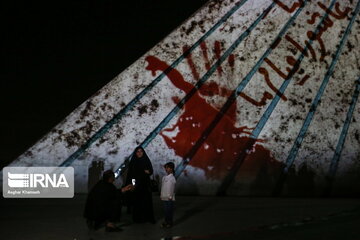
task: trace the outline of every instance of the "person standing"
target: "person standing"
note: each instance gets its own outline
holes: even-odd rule
[[[175,190],[176,180],[173,174],[174,174],[174,170],[175,166],[173,162],[169,162],[164,165],[164,167],[167,175],[162,178],[161,191],[160,197],[163,202],[165,219],[163,223],[162,222],[161,227],[168,228],[172,227],[173,223],[174,208],[175,202]]]
[[[152,192],[150,186],[150,175],[153,174],[153,168],[150,160],[146,153],[142,147],[137,147],[134,152],[130,161],[126,180],[126,184],[133,184],[135,187],[133,191],[131,192],[129,201],[131,205],[133,217],[133,221],[137,223],[142,223],[146,222],[155,223],[152,198]]]

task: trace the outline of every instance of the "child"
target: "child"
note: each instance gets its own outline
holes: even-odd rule
[[[175,188],[176,180],[173,174],[175,166],[173,162],[169,162],[164,165],[164,167],[167,174],[167,175],[162,178],[161,191],[160,197],[163,202],[164,206],[164,211],[165,219],[164,223],[161,224],[161,227],[168,228],[172,227],[173,221],[174,204],[175,200],[175,194],[174,192]]]

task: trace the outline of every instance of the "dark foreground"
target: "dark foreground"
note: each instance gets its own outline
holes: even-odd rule
[[[0,232],[0,239],[51,239],[55,240],[110,239],[134,239],[138,240],[143,239],[149,240],[172,239],[177,240],[208,239],[239,239],[243,240],[252,239],[289,239],[293,240],[300,239],[332,240],[330,239],[353,240],[360,239],[360,199],[343,199],[263,198],[177,196],[175,226],[171,229],[163,229],[159,226],[162,221],[161,203],[156,195],[154,195],[154,206],[157,219],[157,224],[133,224],[130,216],[123,211],[123,221],[118,224],[125,230],[121,232],[107,233],[103,228],[96,231],[88,231],[82,213],[86,195],[78,195],[71,199],[1,199]]]

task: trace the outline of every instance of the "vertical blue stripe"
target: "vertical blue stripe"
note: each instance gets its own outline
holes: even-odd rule
[[[354,94],[353,94],[349,109],[346,116],[345,122],[342,129],[337,145],[335,152],[330,165],[328,176],[332,179],[334,178],[337,170],[339,161],[341,154],[345,141],[354,110],[359,96],[360,90],[360,76],[355,83],[356,84]]]
[[[210,77],[216,70],[226,59],[251,32],[263,18],[276,4],[274,1],[256,20],[247,30],[240,35],[237,39],[225,52],[211,67],[189,92],[169,113],[151,133],[146,138],[140,145],[145,148],[157,135],[171,120],[182,108],[186,103],[197,91]]]
[[[339,46],[328,70],[324,78],[316,96],[312,103],[309,111],[302,127],[297,137],[288,157],[286,161],[286,166],[283,171],[286,174],[293,163],[296,157],[301,144],[310,124],[315,113],[316,109],[323,94],[330,78],[333,73],[335,66],[340,55],[344,45],[350,32],[356,17],[359,12],[360,8],[360,0],[359,0],[357,4],[356,8],[350,21],[340,42]]]
[[[171,120],[182,108],[186,103],[197,91],[209,78],[216,70],[237,47],[251,32],[258,24],[269,12],[276,4],[275,2],[272,2],[256,20],[251,24],[247,30],[240,35],[237,39],[225,52],[211,67],[204,75],[186,95],[168,114],[159,124],[145,139],[140,145],[141,147],[145,148]],[[116,170],[117,175],[120,173],[121,169],[125,167],[125,162]]]
[[[304,2],[295,13],[287,22],[280,31],[274,41],[269,45],[272,46],[268,48],[262,56],[253,67],[250,71],[242,80],[235,90],[232,93],[229,97],[226,102],[219,111],[219,112],[209,126],[204,132],[207,132],[207,135],[203,135],[200,139],[198,139],[194,146],[200,147],[205,141],[210,134],[212,129],[214,129],[216,125],[220,120],[229,108],[233,102],[237,97],[243,90],[254,75],[258,70],[262,64],[265,58],[269,56],[272,51],[272,47],[275,43],[281,39],[281,38],[287,31],[301,12],[308,1],[306,0]],[[193,157],[198,149],[194,150],[195,151],[190,151],[189,156],[185,156],[184,160],[178,165],[175,172],[175,176],[178,177],[182,172],[185,168],[187,163],[192,160],[189,158]]]
[[[264,127],[275,108],[281,97],[281,96],[285,91],[293,76],[296,72],[302,61],[308,48],[312,45],[313,41],[314,40],[310,39],[309,44],[305,46],[301,54],[297,60],[294,66],[289,73],[287,77],[279,89],[280,94],[276,94],[274,98],[262,116],[255,128],[252,132],[250,138],[249,143],[246,144],[247,147],[241,152],[245,152],[254,146],[253,145]],[[237,168],[231,171],[224,179],[218,189],[218,194],[224,194],[227,188],[231,182],[244,159],[246,158],[247,154],[242,154],[239,158],[235,163],[233,168]],[[322,25],[324,21],[328,16],[328,12],[326,12],[315,29],[315,35],[319,32]],[[336,0],[333,0],[328,8],[330,11],[334,7]]]
[[[305,56],[305,54],[314,41],[313,39],[310,39],[308,45],[305,45],[304,51],[301,54],[297,60],[294,66],[281,86],[280,85],[279,92],[281,94],[276,94],[274,98],[269,105],[256,126],[251,135],[252,138],[257,139],[261,132],[277,105],[281,97],[284,93],[288,86],[294,74],[296,73],[297,69],[300,65]],[[319,31],[324,21],[328,16],[328,12],[326,12],[317,26],[314,35],[318,34]],[[330,5],[328,9],[330,10],[334,7],[336,0],[333,0]]]
[[[243,0],[236,3],[234,7],[229,10],[217,23],[183,54],[176,60],[163,72],[156,78],[145,88],[133,99],[122,109],[110,120],[102,127],[91,137],[76,151],[72,154],[61,164],[58,166],[69,166],[96,141],[107,133],[111,128],[115,124],[121,120],[124,115],[133,109],[134,105],[154,87],[159,82],[167,75],[165,74],[169,72],[173,69],[183,60],[210,35],[222,24],[234,13],[242,6],[247,2],[247,0]]]

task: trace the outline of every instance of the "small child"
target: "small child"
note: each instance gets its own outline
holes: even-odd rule
[[[164,167],[167,174],[167,175],[162,178],[161,191],[160,197],[163,202],[164,208],[165,221],[161,225],[161,227],[168,228],[172,227],[173,223],[174,204],[175,200],[175,194],[174,192],[175,188],[176,180],[173,174],[174,174],[174,170],[175,166],[173,162],[169,162],[164,165]]]

